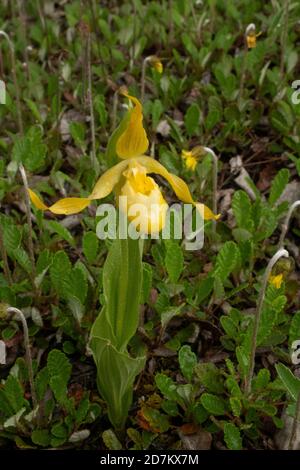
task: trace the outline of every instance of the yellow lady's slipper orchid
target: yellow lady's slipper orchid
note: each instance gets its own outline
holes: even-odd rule
[[[155,173],[167,180],[180,200],[195,205],[202,214],[205,220],[218,219],[208,207],[194,201],[186,184],[181,178],[168,172],[166,168],[153,158],[142,154],[147,151],[149,144],[142,122],[143,121],[142,106],[136,98],[125,94],[134,106],[129,112],[129,118],[125,129],[118,139],[116,145],[116,153],[122,160],[103,174],[97,182],[91,194],[85,198],[64,198],[49,207],[45,205],[33,191],[29,189],[29,194],[32,202],[37,208],[44,211],[49,209],[52,213],[66,215],[78,213],[84,209],[94,200],[105,198],[114,190],[117,196],[127,196],[127,216],[134,223],[135,218],[131,211],[135,204],[142,204],[145,210],[136,225],[139,230],[146,233],[153,233],[158,232],[164,227],[168,205],[164,199],[158,185],[148,174]]]
[[[164,73],[163,72],[163,65],[160,59],[160,58],[155,55],[151,55],[153,56],[150,56],[146,59],[156,71],[160,74]]]
[[[182,151],[181,156],[185,163],[186,168],[190,170],[195,171],[198,162],[200,157],[204,155],[206,153],[203,151],[203,147],[199,146],[195,146],[191,151],[183,150]]]
[[[263,33],[259,32],[260,33],[256,34],[256,27],[254,23],[252,23],[247,26],[245,34],[247,46],[249,50],[256,47],[256,39]]]
[[[281,273],[277,275],[270,275],[269,280],[269,281],[274,287],[278,289],[280,288],[283,281],[283,274]]]

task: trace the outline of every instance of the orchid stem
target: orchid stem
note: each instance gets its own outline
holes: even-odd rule
[[[172,0],[168,0],[169,16],[169,45],[171,49],[174,39],[174,29],[173,10],[173,2]]]
[[[113,98],[112,119],[111,130],[114,131],[116,127],[117,117],[117,112],[119,100],[119,90],[118,90],[116,91],[115,92]]]
[[[130,62],[129,66],[130,70],[132,70],[134,65],[136,49],[136,43],[135,45],[136,39],[137,26],[136,21],[137,12],[135,0],[132,0],[133,12],[133,41],[130,53]]]
[[[278,249],[279,249],[283,248],[286,235],[289,228],[290,221],[293,213],[295,209],[299,206],[300,206],[300,200],[296,201],[291,205],[289,209],[282,227],[280,238],[278,245]]]
[[[18,0],[18,6],[20,21],[22,38],[24,43],[23,48],[24,61],[26,65],[26,69],[27,79],[30,80],[29,60],[28,55],[28,43],[27,30],[26,17],[24,0]]]
[[[280,69],[280,77],[282,81],[284,78],[285,63],[287,39],[288,35],[288,31],[289,11],[289,0],[285,0],[284,6],[283,17],[283,28],[281,36],[281,48]]]
[[[6,40],[9,46],[11,62],[11,68],[12,76],[14,84],[16,99],[17,115],[19,131],[22,136],[23,134],[23,124],[21,106],[20,94],[20,90],[17,77],[16,68],[15,52],[13,44],[8,35],[5,31],[0,30],[0,36],[3,36]]]
[[[288,251],[284,249],[279,249],[275,254],[270,260],[265,271],[260,292],[259,293],[254,323],[254,328],[252,336],[251,344],[251,348],[249,370],[248,375],[245,382],[245,391],[247,395],[251,393],[252,381],[254,372],[255,362],[255,356],[257,344],[257,339],[259,327],[266,290],[269,278],[273,267],[281,257],[289,257]]]
[[[92,83],[91,59],[91,35],[90,31],[88,31],[87,36],[87,65],[88,87],[88,99],[90,112],[91,130],[92,150],[92,154],[91,152],[92,157],[91,162],[93,167],[95,168],[96,162],[96,149],[95,128],[95,124],[93,104]]]
[[[218,210],[217,203],[218,180],[218,158],[214,151],[211,148],[207,147],[203,147],[205,151],[206,152],[212,156],[213,167],[213,171],[212,186],[213,194],[212,209],[214,214],[217,215]],[[213,233],[217,232],[216,231],[216,220],[212,220],[212,225]]]
[[[146,57],[143,61],[142,67],[141,82],[141,100],[142,104],[144,102],[145,92],[146,73],[146,72],[148,61],[148,57]]]
[[[298,393],[298,398],[297,398],[295,414],[292,427],[291,433],[288,445],[288,450],[293,450],[294,444],[295,439],[296,441],[297,429],[299,424],[300,418],[300,393]]]
[[[34,376],[33,372],[32,359],[30,347],[29,335],[27,323],[26,319],[22,311],[16,308],[12,307],[7,307],[7,314],[15,314],[17,318],[21,321],[23,327],[24,337],[24,343],[26,354],[26,360],[28,369],[28,373],[32,400],[34,409],[38,406],[37,399],[34,381]]]
[[[31,215],[31,211],[29,193],[29,187],[26,172],[24,167],[22,163],[19,163],[19,169],[22,179],[23,183],[25,200],[28,229],[29,234],[28,239],[28,244],[29,252],[32,268],[32,280],[34,288],[35,288],[35,261],[33,241],[33,231]]]

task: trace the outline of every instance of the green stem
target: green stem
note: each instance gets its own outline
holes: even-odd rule
[[[7,307],[7,313],[15,315],[17,320],[18,318],[21,322],[23,327],[24,337],[24,343],[26,354],[26,361],[28,369],[29,380],[33,405],[34,410],[38,405],[36,393],[34,381],[34,376],[33,372],[32,359],[30,347],[29,335],[27,323],[26,319],[22,311],[16,308],[12,307]]]
[[[278,246],[278,250],[279,249],[283,248],[285,239],[289,226],[292,215],[295,209],[299,206],[300,206],[300,200],[298,200],[293,203],[289,209],[284,222],[282,226],[282,229]]]
[[[264,275],[262,284],[258,299],[257,306],[254,323],[254,328],[252,336],[251,343],[250,362],[248,375],[245,382],[245,391],[248,396],[251,392],[252,382],[254,372],[255,362],[255,356],[257,344],[257,339],[259,327],[265,295],[267,286],[271,272],[273,267],[276,263],[281,257],[289,257],[288,251],[283,249],[279,249],[271,259],[268,264]]]

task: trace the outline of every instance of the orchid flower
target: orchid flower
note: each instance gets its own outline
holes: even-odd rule
[[[114,191],[116,196],[127,196],[127,213],[129,220],[134,221],[130,215],[130,208],[135,204],[141,204],[145,207],[144,222],[141,226],[146,228],[145,233],[158,232],[164,228],[168,206],[158,185],[149,174],[157,174],[163,177],[170,185],[179,199],[185,203],[192,204],[199,210],[205,220],[215,220],[219,218],[209,208],[202,204],[194,201],[187,185],[182,179],[171,173],[161,164],[153,158],[145,155],[149,146],[149,142],[143,124],[143,113],[142,106],[138,99],[125,93],[125,95],[133,105],[119,127],[120,133],[116,143],[116,153],[121,161],[106,171],[99,179],[90,195],[82,198],[77,197],[65,198],[59,200],[49,207],[30,189],[29,192],[31,200],[35,207],[43,211],[48,210],[55,214],[62,214],[67,215],[79,213],[91,204],[92,200],[99,200],[104,198]]]

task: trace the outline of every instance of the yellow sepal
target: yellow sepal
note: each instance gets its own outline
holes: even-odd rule
[[[121,135],[118,140],[116,146],[116,152],[119,157],[123,159],[130,159],[128,158],[138,157],[146,152],[149,146],[149,142],[142,122],[143,120],[142,106],[138,99],[129,95],[125,94],[126,97],[134,104],[134,108],[130,112],[130,116],[128,124],[125,131]]]

